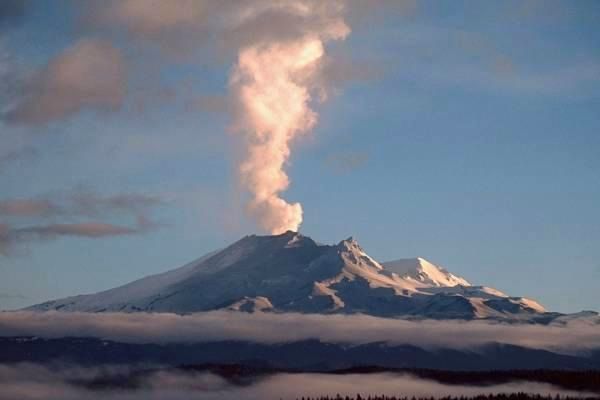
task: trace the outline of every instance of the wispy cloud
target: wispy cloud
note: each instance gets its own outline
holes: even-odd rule
[[[127,226],[95,221],[75,223],[60,223],[19,227],[13,227],[6,224],[0,224],[0,255],[10,255],[15,245],[40,241],[56,239],[60,237],[73,237],[96,238],[140,234],[149,232],[161,225],[148,220],[145,216],[139,216],[135,225]]]
[[[128,213],[141,213],[153,207],[164,204],[163,199],[157,196],[135,193],[121,193],[113,195],[103,195],[84,188],[80,188],[62,195],[51,195],[28,198],[10,198],[0,199],[0,216],[9,217],[49,217],[72,216],[96,216],[119,212]]]
[[[113,236],[126,235],[143,232],[152,225],[144,219],[140,217],[135,227],[129,227],[99,222],[88,222],[64,224],[54,224],[35,226],[17,228],[8,230],[9,241],[13,237],[18,240],[29,239],[27,238],[46,239],[53,238],[59,236],[80,236],[94,238],[108,236]]]
[[[62,119],[85,109],[116,109],[120,107],[123,101],[126,89],[124,64],[120,52],[109,42],[97,39],[82,39],[51,60],[46,66],[36,73],[27,81],[22,89],[21,98],[5,116],[6,122],[38,125]]]
[[[55,204],[46,199],[24,199],[16,199],[0,200],[0,215],[5,216],[47,216],[59,212],[60,208]]]
[[[105,237],[141,234],[149,232],[161,226],[150,220],[146,215],[154,208],[165,203],[162,199],[156,196],[132,193],[124,193],[113,195],[101,195],[89,190],[80,189],[62,196],[42,196],[34,198],[17,198],[0,200],[0,216],[10,220],[10,223],[0,223],[0,254],[6,255],[10,254],[15,245],[65,237],[101,238]],[[131,225],[125,225],[95,220],[81,220],[81,218],[112,218],[116,216],[124,216],[135,219],[135,223]]]

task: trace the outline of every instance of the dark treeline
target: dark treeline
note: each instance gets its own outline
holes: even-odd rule
[[[358,394],[354,397],[337,395],[338,396],[304,397],[298,398],[295,400],[598,400],[600,397],[585,397],[553,396],[535,395],[524,393],[512,393],[510,394],[495,394],[471,396],[471,397],[466,396],[452,397],[454,396],[438,397],[413,397],[391,396],[376,395],[362,396]]]

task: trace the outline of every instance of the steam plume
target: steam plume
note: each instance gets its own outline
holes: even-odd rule
[[[327,8],[316,2],[300,0],[278,3],[273,6],[294,16],[303,29],[299,29],[293,37],[284,37],[275,33],[243,47],[239,50],[237,64],[231,76],[230,84],[238,106],[237,131],[243,135],[245,152],[238,171],[241,183],[251,194],[248,210],[262,228],[274,234],[290,230],[297,231],[302,221],[302,206],[298,203],[288,203],[279,196],[287,189],[290,182],[284,168],[289,159],[293,140],[311,129],[317,123],[317,114],[310,108],[312,83],[317,81],[320,66],[325,54],[324,45],[326,41],[343,39],[351,32],[341,16],[343,3],[331,3]]]

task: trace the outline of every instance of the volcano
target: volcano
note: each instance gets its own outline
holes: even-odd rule
[[[402,259],[381,263],[370,257],[352,237],[333,245],[323,245],[304,235],[289,231],[281,235],[267,236],[249,235],[222,250],[210,253],[182,267],[160,274],[149,276],[119,287],[94,294],[80,295],[43,303],[28,308],[35,311],[126,312],[167,312],[180,314],[225,309],[249,312],[277,312],[367,314],[376,316],[447,319],[486,319],[545,320],[556,313],[549,313],[536,301],[522,297],[512,297],[490,287],[473,285],[466,280],[422,258]]]

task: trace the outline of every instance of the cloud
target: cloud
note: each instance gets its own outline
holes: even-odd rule
[[[180,53],[203,53],[202,62],[209,60],[230,61],[240,48],[276,38],[278,42],[284,43],[312,33],[325,30],[339,18],[341,1],[320,2],[305,0],[274,2],[267,0],[249,0],[241,2],[223,2],[207,0],[173,0],[166,3],[141,0],[107,0],[73,3],[80,40],[51,59],[46,66],[32,74],[9,91],[14,94],[0,102],[9,104],[1,113],[5,121],[12,124],[41,125],[65,119],[85,110],[119,110],[126,100],[128,83],[134,94],[138,91],[133,82],[158,63],[181,61]],[[338,62],[332,58],[327,58],[322,69],[313,79],[319,86],[336,85],[373,72],[350,61]],[[24,15],[29,2],[24,0],[6,0],[0,4],[0,14],[8,21]],[[186,103],[195,108],[198,104],[203,112],[222,111],[229,106],[220,99],[206,98],[196,102],[194,94]],[[127,67],[121,52],[111,44],[116,31],[123,48],[132,49],[145,60],[147,55],[151,62],[141,62],[136,58],[127,60]],[[380,13],[358,1],[353,1],[341,13],[356,16]],[[141,94],[135,102],[139,104],[152,103],[154,99],[146,95],[146,88],[156,85],[155,79],[138,80]],[[377,8],[391,11],[412,9],[411,1],[382,1]],[[147,44],[158,46],[162,51],[158,54],[144,51]],[[16,79],[1,79],[5,82],[15,86]],[[0,97],[5,97],[6,88],[0,87]],[[127,68],[132,70],[131,81],[127,79]]]
[[[238,340],[272,344],[314,339],[329,343],[356,344],[383,342],[430,348],[472,349],[485,344],[496,342],[566,353],[574,353],[600,348],[600,318],[549,325],[512,324],[483,321],[445,321],[431,320],[417,321],[390,319],[361,315],[280,314],[262,313],[251,314],[221,311],[181,315],[165,313],[148,314],[144,313],[89,313],[33,312],[0,312],[0,336],[35,336],[48,338],[71,337],[92,337],[130,343],[210,342],[215,341]]]
[[[134,47],[152,43],[162,50],[162,59],[168,61],[180,61],[178,54],[206,50],[208,58],[228,62],[243,48],[275,40],[285,43],[316,32],[331,30],[331,26],[340,26],[340,18],[347,14],[353,18],[390,12],[412,10],[411,1],[380,1],[377,7],[364,6],[364,2],[352,1],[347,4],[337,1],[320,2],[309,0],[299,0],[276,2],[265,0],[249,0],[241,2],[219,2],[207,0],[173,0],[166,5],[159,3],[150,4],[143,0],[109,0],[98,2],[85,2],[82,6],[82,24],[91,29],[91,34],[105,34],[119,28],[125,32],[125,36],[134,41]],[[323,58],[323,66],[312,79],[320,87],[335,86],[356,79],[360,80],[380,74],[372,65],[362,65],[351,59],[340,59],[336,57]],[[212,111],[212,103],[203,111]],[[218,104],[217,111],[223,111],[222,104]]]
[[[262,230],[275,234],[289,230],[297,231],[302,222],[303,211],[300,203],[284,200],[283,193],[290,187],[290,180],[286,170],[296,141],[307,135],[318,122],[318,114],[314,105],[327,99],[333,76],[339,81],[354,71],[339,68],[327,54],[331,42],[345,39],[350,33],[350,28],[346,22],[345,2],[334,1],[320,2],[298,0],[278,3],[255,2],[248,7],[240,10],[241,16],[232,24],[225,26],[221,39],[223,47],[237,49],[237,63],[231,74],[229,83],[233,106],[234,123],[233,130],[239,137],[239,144],[242,149],[238,163],[238,179],[242,187],[250,193],[246,208]]]
[[[95,216],[119,212],[128,213],[141,213],[150,208],[164,204],[163,200],[157,196],[135,193],[124,193],[113,195],[102,195],[86,189],[78,189],[63,196],[50,196],[31,198],[0,199],[0,216],[9,217],[44,217],[67,216]]]
[[[89,222],[65,224],[53,224],[37,226],[25,227],[9,230],[9,236],[13,235],[18,238],[25,238],[29,237],[42,239],[53,238],[57,236],[80,236],[93,238],[111,236],[126,235],[143,232],[149,224],[139,219],[136,227],[128,227],[99,222]]]
[[[8,256],[15,245],[65,237],[99,238],[126,235],[144,234],[157,229],[160,225],[150,220],[146,215],[151,209],[164,204],[163,200],[156,196],[132,193],[126,193],[104,196],[89,190],[80,189],[63,196],[51,196],[31,198],[0,199],[0,217],[18,221],[24,220],[28,224],[0,223],[0,254]],[[121,216],[135,217],[136,221],[134,225],[125,225],[96,221],[81,221],[81,218],[100,217],[109,218]],[[34,219],[34,223],[28,222]]]
[[[308,396],[313,397],[328,396],[333,399],[337,395],[355,397],[358,393],[365,398],[370,395],[377,395],[418,397],[471,396],[494,393],[525,393],[556,396],[591,397],[595,394],[567,390],[543,383],[522,381],[482,386],[452,385],[419,378],[409,374],[395,374],[389,373],[332,375],[334,374],[283,373],[248,379],[244,384],[227,380],[217,374],[171,369],[148,369],[125,366],[92,367],[64,366],[49,366],[33,364],[0,365],[0,400],[9,399],[34,400],[51,398],[99,400],[109,398],[117,400],[158,399],[240,399],[259,400],[296,399]],[[126,384],[116,388],[104,387],[98,385],[112,378]]]
[[[131,226],[126,226],[94,221],[89,222],[67,223],[59,223],[19,227],[12,227],[7,224],[0,224],[0,254],[5,255],[11,254],[11,250],[14,245],[44,240],[56,239],[60,237],[72,237],[99,238],[139,234],[147,233],[159,227],[160,225],[149,220],[143,216],[138,216],[136,224]]]
[[[0,200],[0,216],[45,216],[53,214],[59,211],[59,207],[48,200],[44,199],[10,199],[8,200]]]
[[[90,4],[86,18],[98,24],[113,24],[125,26],[130,33],[151,38],[166,33],[171,30],[191,27],[206,19],[209,7],[215,7],[207,1],[189,0],[174,0],[167,3],[161,2],[154,2],[150,4],[145,0],[109,0]]]
[[[111,110],[118,109],[122,104],[126,90],[126,77],[124,64],[120,52],[108,42],[98,39],[82,39],[51,60],[47,65],[28,79],[23,88],[23,96],[6,115],[6,121],[10,123],[29,124],[39,125],[65,118],[85,109]]]
[[[338,6],[338,1],[322,2],[301,0],[274,2],[267,0],[249,0],[242,2],[217,2],[209,0],[172,0],[166,5],[159,2],[150,4],[144,0],[110,0],[98,2],[89,2],[83,6],[83,21],[97,29],[106,29],[123,28],[131,37],[163,44],[168,43],[177,46],[181,45],[173,42],[182,40],[181,34],[192,35],[195,40],[187,43],[197,47],[207,43],[196,39],[208,38],[218,41],[221,47],[236,51],[241,47],[277,37],[282,41],[293,39],[308,33],[321,30],[331,21],[332,13]],[[317,12],[302,15],[309,7]]]
[[[111,44],[116,31],[125,34],[118,37],[129,39],[124,44],[124,48],[133,48],[140,53],[144,44],[154,44],[163,50],[160,55],[149,53],[153,65],[161,61],[176,62],[181,60],[176,54],[207,51],[208,58],[215,59],[215,53],[232,57],[240,48],[275,38],[280,42],[285,42],[313,32],[322,31],[335,20],[339,2],[315,2],[308,0],[274,2],[267,0],[250,0],[242,2],[222,2],[207,0],[173,0],[166,3],[141,0],[108,0],[74,3],[80,40],[50,60],[46,66],[35,72],[18,86],[17,101],[11,95],[9,111],[4,110],[4,119],[10,123],[40,125],[64,119],[84,110],[118,110],[125,101],[127,83],[125,62],[120,51]],[[13,20],[24,14],[27,2],[20,0],[5,0],[0,7],[0,19]],[[132,59],[127,65],[136,71],[135,76],[149,65]],[[208,101],[203,111],[223,110],[222,103]],[[147,87],[155,84],[153,80],[146,80],[142,84]],[[315,11],[309,15],[303,11],[308,6]],[[366,9],[357,5],[361,14]],[[331,66],[327,74],[334,76]],[[336,75],[348,75],[346,71]]]
[[[324,100],[327,76],[335,76],[338,81],[354,73],[348,68],[338,74],[334,73],[336,63],[330,62],[327,69],[320,68],[325,59],[326,42],[343,39],[349,34],[349,28],[343,18],[345,10],[343,1],[292,0],[277,2],[266,0],[249,0],[241,2],[218,2],[206,0],[172,0],[167,5],[139,0],[103,1],[83,4],[83,21],[97,36],[116,29],[138,46],[150,44],[159,46],[164,60],[177,61],[173,54],[189,45],[191,49],[205,51],[231,58],[236,54],[237,64],[232,71],[229,84],[234,101],[226,102],[217,97],[202,96],[185,103],[191,108],[214,111],[229,110],[234,114],[235,132],[239,134],[246,150],[238,168],[240,182],[253,194],[247,208],[267,232],[282,232],[288,229],[297,230],[301,220],[301,208],[299,203],[289,204],[278,195],[290,184],[283,168],[289,160],[293,138],[309,130],[316,122],[317,116],[311,107],[314,99]]]
[[[188,34],[195,32],[199,35],[206,35],[235,50],[244,46],[277,36],[282,41],[320,30],[330,22],[340,3],[336,1],[321,2],[310,0],[291,0],[276,2],[269,0],[249,0],[241,2],[221,2],[209,0],[172,0],[166,5],[160,2],[150,3],[144,0],[108,0],[104,1],[88,1],[83,6],[83,21],[96,29],[121,27],[134,37],[161,42],[175,33],[184,31]],[[376,7],[361,0],[345,1],[344,14],[354,20],[372,16],[395,15],[413,15],[417,7],[416,0],[378,0]],[[309,7],[316,9],[319,18],[296,12],[289,10],[304,11]],[[175,35],[172,39],[181,39]]]
[[[234,131],[240,137],[239,144],[244,148],[238,167],[238,178],[241,184],[251,195],[246,208],[262,229],[273,234],[281,233],[288,230],[297,231],[302,221],[302,208],[300,203],[288,203],[281,195],[291,185],[286,169],[291,155],[294,143],[313,128],[318,120],[318,115],[312,106],[317,100],[326,100],[326,89],[322,86],[316,86],[326,52],[328,42],[345,39],[351,31],[344,19],[344,3],[336,1],[323,3],[306,1],[276,3],[247,11],[255,13],[247,16],[236,27],[225,35],[228,42],[232,42],[239,49],[237,63],[230,76],[230,90],[235,103]]]

